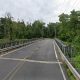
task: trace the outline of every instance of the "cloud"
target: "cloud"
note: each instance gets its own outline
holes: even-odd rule
[[[58,21],[58,15],[64,12],[64,13],[68,13],[72,10],[74,9],[79,10],[79,6],[80,6],[79,0],[0,0],[0,16],[3,16],[6,12],[10,12],[15,19],[19,19],[18,18],[21,20],[22,18],[26,23],[27,21],[32,22],[38,19],[41,20],[42,20],[47,23],[51,22],[55,22]]]

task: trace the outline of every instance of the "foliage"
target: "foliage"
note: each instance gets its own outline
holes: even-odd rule
[[[22,20],[23,21],[14,21],[13,18],[10,13],[6,13],[8,14],[4,17],[1,17],[0,20],[0,39],[6,39],[6,38],[10,40],[21,39],[36,38],[44,37],[47,38],[48,37],[53,38],[54,36],[54,30],[55,24],[54,23],[50,23],[46,26],[48,27],[46,27],[44,22],[37,20],[31,24],[31,23],[24,24],[26,23]]]
[[[73,61],[75,61],[74,67],[75,65],[76,68],[80,68],[80,55],[79,55],[75,57],[74,56]]]
[[[66,70],[67,75],[69,80],[76,80],[74,76],[66,64],[63,65]]]
[[[58,27],[59,29],[58,34],[58,38],[59,38],[64,41],[70,44],[74,47],[75,56],[72,58],[74,62],[73,64],[75,67],[80,69],[80,11],[76,11],[75,10],[71,11],[70,15],[66,14],[64,14],[64,13],[59,16],[60,26]]]

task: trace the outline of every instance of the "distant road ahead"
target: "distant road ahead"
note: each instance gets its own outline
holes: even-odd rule
[[[21,49],[19,49],[10,53],[5,54],[7,55],[2,55],[0,58],[0,80],[66,80],[66,79],[61,66],[63,64],[58,60],[57,55],[55,50],[54,41],[50,39],[46,39],[44,40],[38,41],[27,46]]]

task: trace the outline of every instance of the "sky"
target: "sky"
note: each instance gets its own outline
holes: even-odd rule
[[[36,20],[41,20],[45,22],[45,23],[54,22],[58,22],[59,18],[58,17],[61,13],[65,13],[69,14],[71,10],[75,9],[76,10],[80,10],[80,0],[0,0],[0,17],[5,16],[5,14],[9,12],[14,18],[14,20],[19,20],[17,19],[22,20],[24,20],[26,22],[34,22]]]

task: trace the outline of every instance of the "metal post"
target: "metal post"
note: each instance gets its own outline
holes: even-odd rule
[[[66,57],[65,50],[65,45],[64,48],[64,54]]]
[[[55,27],[55,39],[56,37],[56,25]]]

